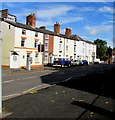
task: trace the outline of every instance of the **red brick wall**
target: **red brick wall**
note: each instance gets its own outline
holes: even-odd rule
[[[71,29],[70,28],[66,28],[65,35],[66,37],[70,37],[71,33]]]
[[[49,51],[47,52],[52,53],[53,53],[54,41],[54,36],[53,35],[49,35],[49,44],[48,48],[49,46]]]
[[[60,34],[60,24],[56,22],[56,24],[54,24],[54,32],[58,34]]]
[[[26,24],[31,26],[34,27],[36,26],[36,16],[33,14],[29,15],[26,17]]]

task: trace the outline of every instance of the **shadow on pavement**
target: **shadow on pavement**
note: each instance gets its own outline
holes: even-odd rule
[[[107,117],[115,120],[115,115],[114,117],[115,113],[115,112],[112,112],[110,111],[97,106],[83,102],[75,101],[74,100],[71,104],[79,106],[86,109],[87,110],[94,112],[103,116],[106,116]],[[79,117],[80,118],[82,115]]]

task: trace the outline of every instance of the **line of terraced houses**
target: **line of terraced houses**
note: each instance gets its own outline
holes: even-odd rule
[[[93,62],[96,58],[96,45],[93,43],[89,41],[84,40],[80,37],[78,35],[74,35],[73,36],[72,31],[69,27],[65,29],[65,34],[61,34],[60,31],[60,24],[56,22],[54,25],[54,31],[47,30],[45,26],[37,27],[36,26],[36,17],[34,13],[30,14],[26,17],[26,24],[24,24],[17,22],[17,17],[11,14],[9,14],[8,9],[6,9],[0,11],[2,17],[1,18],[1,23],[2,43],[2,66],[4,67],[17,68],[26,68],[27,64],[27,58],[30,57],[31,63],[31,67],[42,67],[43,63],[45,64],[49,63],[53,63],[54,59],[57,58],[69,58],[73,60],[86,60],[89,62]],[[44,45],[44,52],[42,52],[38,51],[38,45],[41,45],[39,44]]]

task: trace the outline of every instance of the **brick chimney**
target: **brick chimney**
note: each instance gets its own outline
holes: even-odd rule
[[[40,26],[42,27],[38,27],[41,29],[46,29],[46,26]]]
[[[60,25],[57,21],[55,25],[54,23],[54,31],[56,34],[60,34]]]
[[[71,33],[71,29],[70,28],[66,28],[65,32],[65,36],[68,37],[70,37]]]
[[[3,18],[8,17],[8,9],[4,9],[6,10],[0,10],[1,14],[2,19]]]
[[[30,25],[32,27],[36,27],[36,17],[34,13],[30,14],[26,17],[26,25]]]

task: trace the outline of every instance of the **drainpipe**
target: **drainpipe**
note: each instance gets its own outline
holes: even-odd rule
[[[44,69],[44,56],[45,52],[44,54],[45,48],[45,46],[44,47],[44,51],[42,53],[42,69]],[[45,34],[43,34],[43,45],[45,45],[45,38]]]

